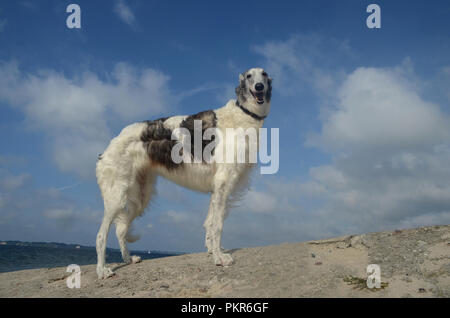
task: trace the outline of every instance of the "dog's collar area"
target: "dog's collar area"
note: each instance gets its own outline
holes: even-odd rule
[[[246,108],[241,105],[237,99],[236,102],[236,106],[237,106],[245,113],[253,118],[257,120],[263,120],[268,116],[260,116],[250,111]]]

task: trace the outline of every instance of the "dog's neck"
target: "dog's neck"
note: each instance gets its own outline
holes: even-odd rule
[[[240,102],[238,98],[235,103],[237,107],[238,107],[246,114],[257,120],[261,121],[265,119],[267,116],[268,115],[262,116],[261,116],[252,112],[243,105]]]

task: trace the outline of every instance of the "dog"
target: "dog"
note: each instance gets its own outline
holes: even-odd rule
[[[221,246],[221,239],[224,221],[227,216],[231,198],[247,183],[250,171],[255,164],[248,162],[223,162],[203,159],[195,162],[174,162],[173,151],[182,141],[173,138],[174,132],[182,128],[193,135],[204,132],[211,128],[226,132],[228,128],[260,129],[270,110],[272,87],[272,80],[263,68],[252,68],[239,75],[239,84],[236,88],[237,99],[229,100],[225,106],[217,109],[204,111],[191,116],[176,116],[131,124],[123,129],[118,136],[112,139],[108,147],[98,158],[96,169],[96,176],[104,203],[104,216],[96,240],[98,278],[103,279],[114,275],[113,271],[105,265],[105,252],[107,238],[111,224],[115,222],[117,238],[120,246],[122,257],[125,263],[135,263],[140,261],[139,257],[130,255],[126,244],[139,239],[129,233],[131,223],[136,217],[141,216],[155,193],[155,180],[161,176],[189,189],[211,194],[209,208],[204,227],[206,231],[205,244],[216,265],[227,266],[233,263],[231,255],[224,252]],[[210,159],[215,159],[217,149],[224,149],[225,154],[230,139],[218,137]],[[193,157],[192,151],[188,154],[183,148],[184,154]],[[203,141],[201,147],[204,148],[208,145]],[[201,120],[200,126],[195,123]]]

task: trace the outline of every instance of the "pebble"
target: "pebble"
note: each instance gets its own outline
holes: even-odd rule
[[[418,291],[420,293],[425,293],[426,291],[426,289],[424,288],[419,288]]]
[[[315,265],[322,265],[322,262],[316,262]]]
[[[311,253],[311,257],[314,258],[316,257],[314,253]]]

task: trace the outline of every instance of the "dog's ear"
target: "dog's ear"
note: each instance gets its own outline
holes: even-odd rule
[[[245,72],[240,74],[239,75],[239,84],[236,88],[235,90],[237,97],[242,96],[243,92],[243,91],[245,88],[245,78],[244,76]]]
[[[235,89],[236,96],[239,97],[241,88],[241,85],[238,85]]]
[[[268,77],[268,87],[266,91],[265,97],[267,102],[270,102],[271,98],[272,86],[272,78],[270,77]]]
[[[244,95],[246,87],[245,78],[245,73],[247,72],[245,72],[239,75],[239,79],[240,83],[239,84],[236,88],[235,90],[237,98],[239,102],[244,103],[246,99]]]

